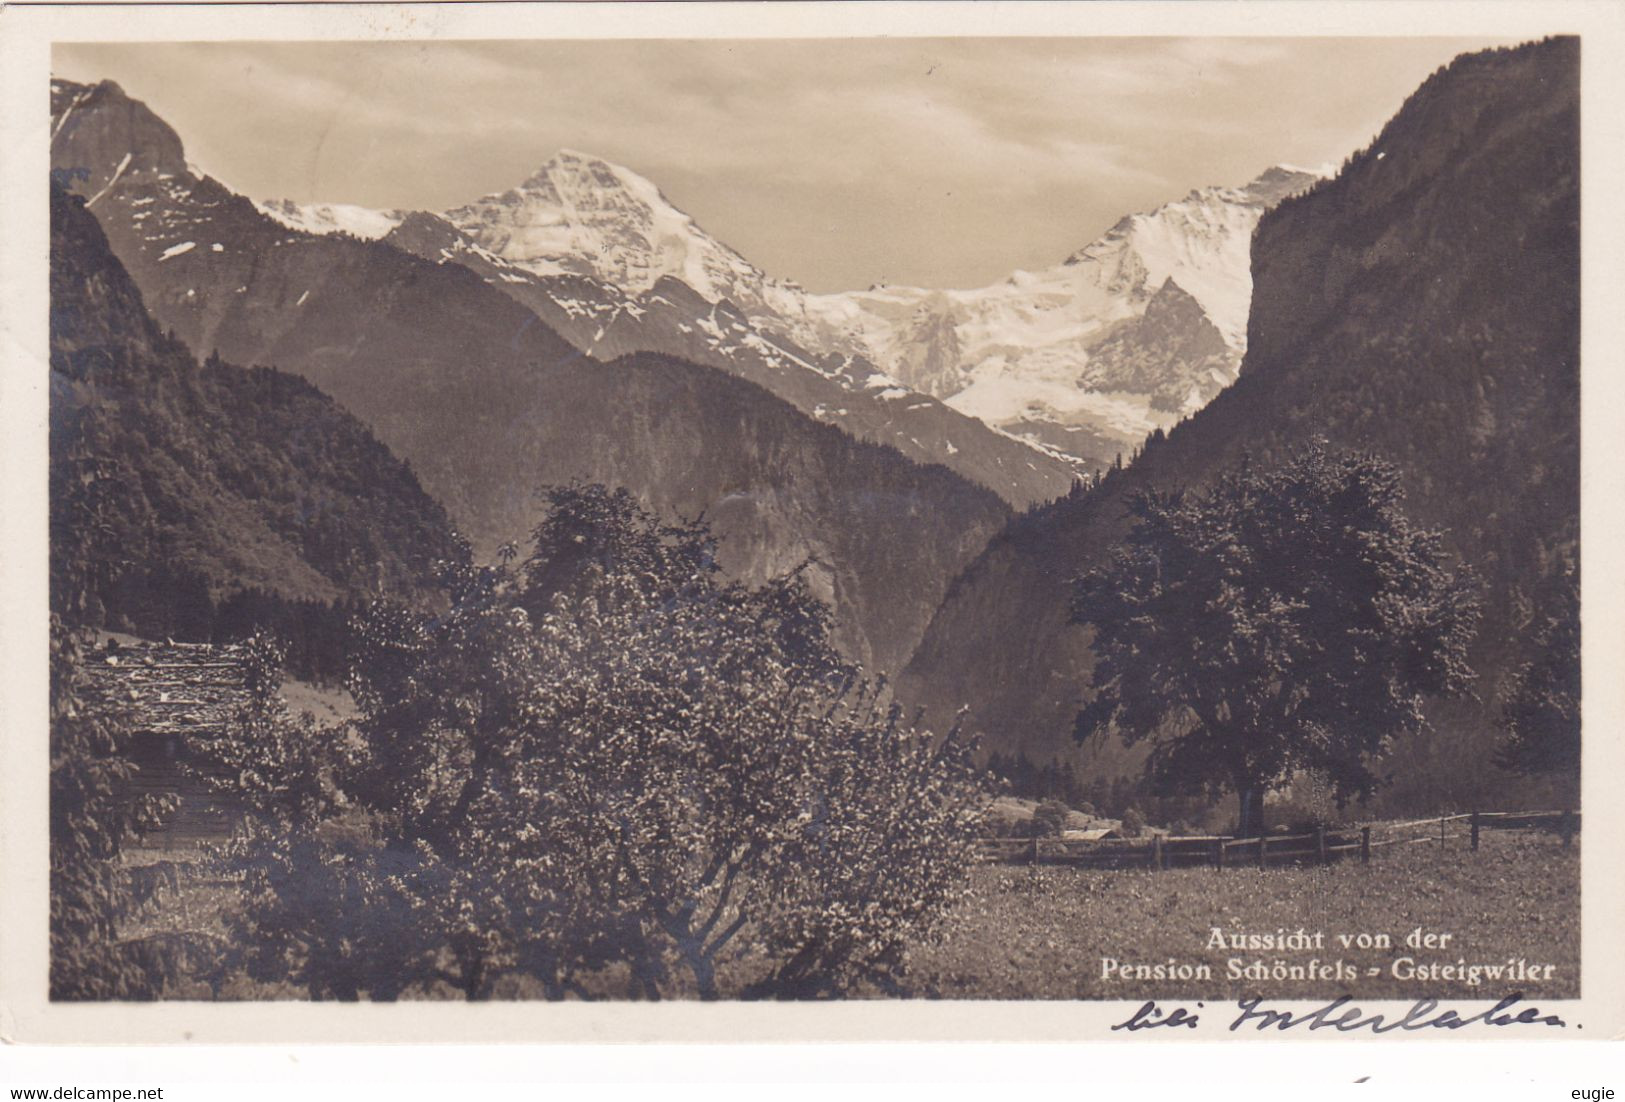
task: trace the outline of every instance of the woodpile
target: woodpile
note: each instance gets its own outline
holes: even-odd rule
[[[208,745],[221,736],[245,697],[242,647],[230,645],[111,641],[88,655],[83,672],[84,692],[115,706],[131,726],[131,758],[138,770],[132,784],[132,799],[146,794],[179,796],[179,808],[162,829],[143,836],[142,845],[165,848],[227,837],[241,812],[195,771],[206,767]]]

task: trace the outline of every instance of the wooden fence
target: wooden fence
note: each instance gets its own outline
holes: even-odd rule
[[[1011,864],[1049,864],[1102,869],[1163,869],[1202,866],[1224,868],[1327,864],[1356,856],[1368,863],[1374,850],[1408,844],[1462,842],[1476,852],[1484,829],[1539,829],[1558,833],[1567,847],[1580,829],[1579,811],[1526,811],[1522,812],[1476,812],[1396,823],[1378,823],[1352,828],[1247,838],[1220,835],[1186,836],[1153,835],[1139,839],[1075,840],[1053,837],[983,839],[978,845],[984,861]]]

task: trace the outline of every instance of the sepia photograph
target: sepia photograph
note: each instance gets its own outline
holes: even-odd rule
[[[1591,808],[1581,806],[1581,70],[1600,61],[1581,35],[1071,35],[65,38],[49,42],[48,292],[46,439],[48,710],[48,1004],[1100,1004],[1100,1036],[1169,1027],[1263,1034],[1511,1027],[1498,1033],[1572,1035],[1582,989],[1582,887]]]

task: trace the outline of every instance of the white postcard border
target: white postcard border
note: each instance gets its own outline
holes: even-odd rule
[[[46,460],[49,60],[52,41],[212,41],[238,39],[750,38],[754,37],[1123,35],[1240,36],[1484,35],[1526,39],[1571,32],[1582,35],[1582,366],[1582,488],[1585,760],[1582,786],[1588,838],[1582,873],[1582,998],[1538,1005],[1584,1029],[1519,1030],[1519,1037],[1625,1036],[1625,885],[1618,876],[1624,815],[1609,788],[1625,771],[1625,681],[1624,623],[1625,457],[1618,411],[1625,408],[1620,299],[1625,289],[1625,207],[1615,197],[1625,176],[1625,84],[1609,69],[1625,44],[1625,7],[1609,3],[1320,3],[1266,0],[1258,2],[1058,4],[1034,3],[642,3],[608,4],[13,6],[0,10],[0,428],[6,456],[0,504],[0,778],[0,1038],[67,1042],[276,1042],[349,1040],[436,1043],[651,1041],[1060,1041],[1125,1039],[1109,1031],[1136,1003],[864,1001],[818,1004],[577,1003],[344,1005],[299,1003],[50,1005],[46,991]],[[1218,1017],[1191,1039],[1282,1040],[1281,1035],[1225,1032]],[[1388,1041],[1495,1036],[1507,1030],[1389,1034]],[[1360,1003],[1371,1012],[1401,1015],[1409,1002]],[[1318,1004],[1284,1001],[1271,1006],[1303,1010]]]

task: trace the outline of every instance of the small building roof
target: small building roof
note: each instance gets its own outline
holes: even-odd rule
[[[111,642],[87,654],[82,670],[82,683],[87,693],[105,700],[132,716],[136,732],[151,734],[187,734],[219,731],[244,700],[244,672],[241,646],[142,641],[133,643]]]

